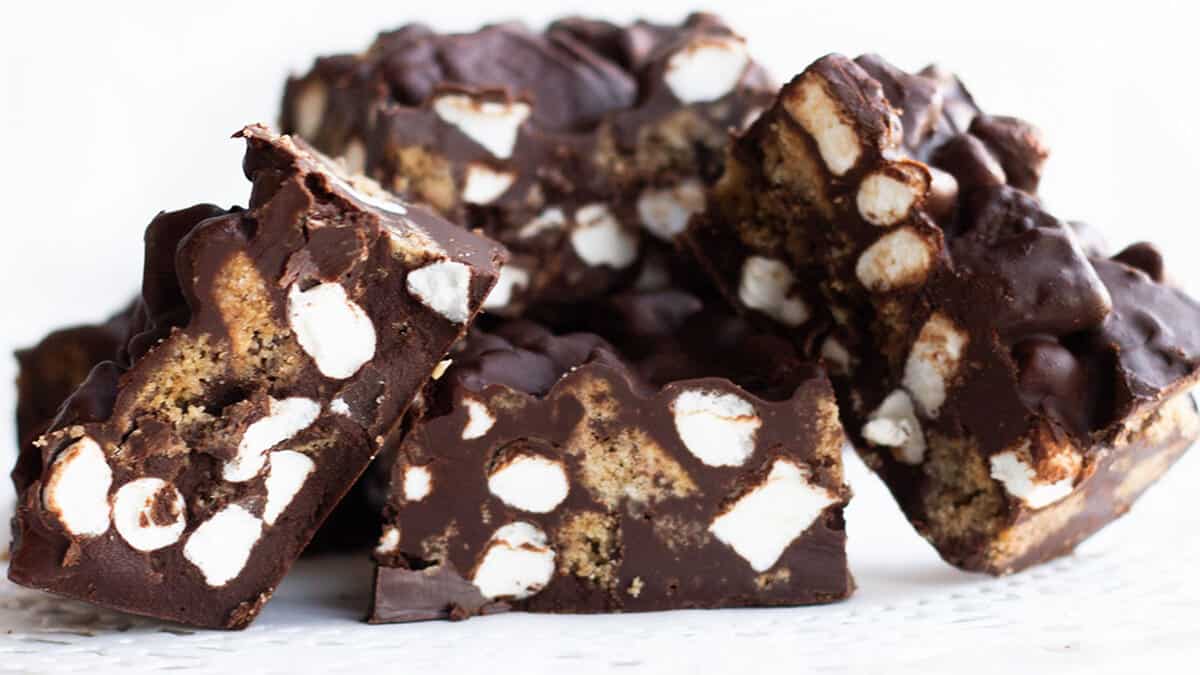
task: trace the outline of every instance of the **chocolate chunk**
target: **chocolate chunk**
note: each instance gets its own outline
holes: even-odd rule
[[[1000,575],[1061,555],[1120,514],[1200,435],[1200,417],[1187,391],[1197,380],[1199,305],[1165,282],[1160,258],[1151,248],[1133,247],[1109,261],[1088,228],[1054,219],[1033,195],[1047,151],[1038,131],[1023,121],[981,113],[957,79],[936,67],[910,76],[872,56],[853,61],[835,54],[818,60],[781,90],[778,102],[735,142],[711,208],[692,222],[685,240],[722,290],[750,318],[791,340],[802,354],[824,357],[839,392],[843,424],[866,463],[882,476],[908,517],[945,559],[962,567]],[[933,89],[943,96],[940,118],[930,126],[935,107]],[[795,287],[807,283],[820,292],[806,295]]]
[[[1010,341],[1034,334],[1063,335],[1099,325],[1111,311],[1111,297],[1066,226],[1042,210],[1032,198],[1012,188],[998,187],[974,196],[960,224],[962,231],[950,244],[954,258],[962,270],[977,278],[981,287],[969,290],[981,301],[990,298],[993,325],[1003,338]]]
[[[1140,270],[1149,276],[1152,281],[1160,283],[1165,282],[1164,271],[1164,263],[1161,254],[1154,245],[1144,242],[1140,242],[1129,246],[1113,256],[1113,260],[1123,263],[1129,266]]]
[[[1004,185],[1007,179],[1003,168],[980,139],[969,134],[957,134],[935,149],[930,158],[931,164],[953,175],[961,189],[985,188]]]
[[[585,334],[555,336],[530,321],[502,324],[494,334],[473,333],[456,353],[454,365],[433,386],[431,411],[414,423],[393,464],[383,534],[375,553],[379,563],[371,622],[396,622],[469,616],[499,609],[576,613],[824,603],[846,597],[853,590],[845,560],[842,509],[849,494],[841,480],[841,434],[828,381],[812,369],[779,398],[765,398],[718,378],[677,380],[659,388],[648,383],[601,338]],[[553,382],[527,380],[524,370],[552,373]]]
[[[1043,166],[1049,155],[1049,150],[1039,130],[1027,122],[1013,117],[980,114],[971,122],[970,133],[979,138],[995,153],[1007,176],[1010,185],[1026,192],[1035,193],[1039,184]]]
[[[251,622],[320,524],[391,435],[400,433],[398,421],[451,345],[461,336],[493,284],[503,257],[500,248],[415,206],[397,202],[360,177],[347,176],[300,141],[253,126],[238,133],[248,144],[244,170],[254,185],[249,208],[214,214],[209,206],[159,216],[148,230],[146,275],[129,362],[100,364],[68,399],[49,428],[25,454],[38,457],[14,475],[19,492],[10,579],[20,584],[134,613],[206,627],[241,628]],[[337,397],[366,378],[376,394],[371,414],[355,408],[362,401]],[[288,267],[303,251],[313,264]]]

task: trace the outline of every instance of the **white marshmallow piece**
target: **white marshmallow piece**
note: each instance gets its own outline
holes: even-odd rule
[[[910,227],[904,227],[884,235],[862,253],[856,265],[856,276],[865,287],[874,292],[885,292],[920,283],[925,279],[933,263],[934,252],[929,244]]]
[[[403,480],[404,499],[409,502],[417,502],[423,500],[432,490],[432,474],[426,466],[410,466],[405,469]]]
[[[561,230],[566,224],[567,219],[563,210],[558,207],[548,207],[535,218],[523,226],[518,232],[518,237],[522,239],[532,238],[547,231]]]
[[[351,417],[351,410],[347,402],[343,399],[339,397],[332,400],[329,406],[330,411],[335,414],[347,417]]]
[[[235,504],[227,506],[198,527],[189,537],[184,547],[184,555],[201,573],[210,587],[222,587],[240,574],[261,534],[264,523],[241,506]]]
[[[401,533],[398,527],[391,526],[385,527],[378,543],[375,549],[375,553],[382,555],[386,555],[396,553],[399,549],[401,538]]]
[[[926,441],[909,394],[901,389],[897,389],[887,396],[877,409],[871,413],[861,432],[864,438],[871,444],[892,448],[892,454],[898,461],[912,465],[918,465],[923,462],[926,449]]]
[[[468,418],[462,433],[462,440],[471,440],[480,438],[487,434],[495,423],[496,419],[484,403],[473,398],[464,397],[463,402],[467,411]]]
[[[463,324],[470,316],[470,303],[469,298],[472,273],[467,265],[453,261],[445,260],[429,264],[407,274],[407,290],[428,307],[453,323]]]
[[[1016,451],[1005,451],[992,456],[990,460],[990,476],[1002,483],[1008,493],[1020,500],[1033,509],[1040,509],[1059,501],[1069,495],[1074,489],[1074,478],[1070,477],[1051,483],[1039,481],[1035,469],[1022,459]]]
[[[153,551],[176,543],[182,535],[186,526],[186,506],[183,496],[174,485],[160,478],[148,477],[130,481],[117,490],[113,502],[113,522],[118,533],[134,549],[145,552]],[[171,522],[158,524],[154,519],[154,513],[171,513]]]
[[[482,305],[485,310],[495,310],[507,307],[512,301],[514,295],[529,286],[531,279],[530,273],[525,269],[510,264],[502,266],[496,283]]]
[[[562,463],[537,455],[517,455],[489,475],[488,484],[490,492],[511,507],[534,513],[549,513],[565,500],[569,491],[569,481]]]
[[[728,545],[751,565],[756,572],[764,572],[773,567],[786,548],[814,522],[826,508],[837,501],[836,497],[823,487],[810,483],[808,469],[786,459],[777,459],[764,482],[743,496],[712,522],[708,530],[719,540]]]
[[[377,336],[371,319],[362,308],[350,299],[340,283],[323,283],[303,292],[297,284],[293,284],[289,292],[288,309],[289,323],[300,345],[313,360],[322,374],[332,379],[348,379],[375,355]]]
[[[520,127],[531,114],[530,105],[520,102],[478,101],[464,94],[448,94],[437,97],[431,106],[436,115],[462,132],[498,158],[509,158],[514,148]]]
[[[681,440],[690,452],[708,466],[740,466],[754,453],[756,434],[762,423],[752,403],[734,394],[700,389],[689,389],[682,392],[672,401],[671,406],[676,430]]]
[[[784,107],[815,141],[823,161],[833,174],[839,176],[846,174],[858,161],[862,152],[860,141],[853,127],[844,120],[840,106],[827,92],[820,79],[812,75],[783,101]]]
[[[235,456],[223,465],[223,479],[230,482],[244,482],[256,478],[266,465],[266,455],[269,450],[279,444],[290,439],[313,424],[320,414],[321,405],[312,400],[300,396],[281,400],[270,399],[267,416],[249,425],[244,432]]]
[[[822,343],[820,354],[823,362],[834,372],[840,374],[847,374],[851,372],[853,363],[853,359],[848,350],[834,336],[829,336]]]
[[[490,599],[507,598],[518,600],[529,597],[542,590],[552,577],[555,569],[555,552],[549,547],[546,534],[533,525],[526,522],[514,522],[499,528],[495,533],[487,550],[472,577],[473,582],[484,596]]]
[[[640,220],[646,229],[658,238],[670,242],[686,228],[692,215],[703,211],[705,207],[705,194],[703,186],[698,180],[688,179],[669,189],[647,188],[640,195],[636,205]]]
[[[107,461],[104,451],[94,439],[84,436],[59,452],[52,464],[42,492],[42,499],[44,508],[55,516],[70,534],[81,537],[97,536],[107,531],[110,525],[110,507],[108,495],[113,479],[112,471]]]
[[[482,205],[490,204],[504,194],[515,182],[516,176],[513,172],[497,170],[485,164],[479,163],[472,163],[467,166],[461,196],[463,201],[471,204]]]
[[[957,374],[968,339],[967,334],[956,326],[952,320],[940,313],[935,313],[925,323],[911,349],[906,362],[902,384],[920,405],[922,412],[930,418],[936,418],[945,400],[948,383]]]
[[[315,464],[311,458],[302,453],[289,450],[270,452],[270,468],[265,480],[266,498],[262,519],[268,525],[273,525],[294,499],[305,483],[310,475],[315,469]]]
[[[366,167],[367,150],[361,139],[355,138],[351,138],[347,143],[342,153],[338,159],[341,164],[343,169],[349,174],[361,174],[365,171]]]
[[[791,296],[791,290],[794,280],[793,274],[782,261],[759,256],[750,256],[744,261],[738,292],[739,300],[747,307],[761,312],[786,325],[797,326],[807,321],[810,316],[810,311],[803,299]]]
[[[924,193],[922,186],[895,177],[884,173],[877,172],[869,175],[862,181],[856,195],[856,204],[859,212],[863,219],[872,224],[883,227],[890,227],[904,220]]]
[[[294,102],[293,114],[296,132],[302,137],[310,140],[314,139],[319,130],[323,119],[328,97],[326,86],[318,80],[314,80],[303,85]]]
[[[619,269],[624,269],[633,263],[638,255],[639,240],[635,235],[625,230],[606,205],[597,203],[583,206],[575,212],[576,228],[571,232],[570,240],[576,255],[586,264],[593,267],[604,265]]]
[[[664,81],[678,100],[684,104],[700,103],[720,99],[734,90],[751,62],[744,40],[731,36],[717,37],[703,37],[694,40],[671,56],[667,63],[664,75]]]

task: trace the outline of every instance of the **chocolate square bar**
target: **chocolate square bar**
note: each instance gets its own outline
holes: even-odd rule
[[[398,193],[428,203],[457,222],[479,228],[508,247],[513,255],[485,308],[506,315],[519,314],[527,305],[570,303],[625,287],[636,281],[647,250],[669,249],[691,214],[704,209],[704,187],[719,175],[730,128],[741,128],[769,103],[773,92],[762,69],[751,60],[744,41],[715,16],[697,13],[678,26],[638,22],[626,27],[578,18],[556,21],[540,34],[514,22],[490,26],[469,34],[438,34],[418,24],[380,35],[364,54],[320,58],[308,74],[289,81],[283,102],[282,125]]]
[[[243,169],[254,185],[248,210],[205,207],[158,216],[148,229],[144,285],[123,361],[98,364],[21,462],[26,470],[15,475],[19,495],[10,578],[20,584],[135,613],[206,627],[242,628],[254,618],[319,525],[383,444],[396,434],[403,413],[453,343],[459,339],[494,283],[503,254],[494,244],[420,209],[399,203],[365,180],[345,175],[299,141],[251,125],[238,134],[249,144]]]
[[[370,621],[397,622],[470,616],[509,610],[575,613],[808,604],[836,601],[849,595],[853,586],[846,565],[843,508],[850,494],[842,481],[842,437],[831,387],[821,373],[787,358],[754,394],[723,378],[677,379],[661,387],[646,380],[599,337],[585,333],[556,336],[530,321],[504,323],[492,333],[473,332],[453,355],[453,364],[429,389],[393,462]],[[681,375],[684,368],[650,370]]]
[[[1039,132],[1021,120],[982,113],[959,81],[935,67],[910,75],[871,55],[852,60],[833,54],[819,60],[783,88],[776,104],[736,141],[709,213],[693,222],[687,240],[731,301],[745,312],[806,344],[815,344],[836,377],[847,432],[869,465],[881,475],[912,522],[948,561],[968,569],[1005,574],[1068,552],[1126,509],[1200,434],[1200,420],[1188,391],[1200,375],[1200,306],[1165,280],[1157,251],[1142,243],[1109,258],[1075,228],[1049,215],[1034,194],[1048,152]],[[811,341],[817,318],[833,321],[819,343]]]

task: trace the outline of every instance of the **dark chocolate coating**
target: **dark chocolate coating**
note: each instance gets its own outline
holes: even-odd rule
[[[850,493],[841,483],[840,436],[829,383],[816,370],[807,370],[780,398],[762,399],[718,377],[675,381],[660,389],[647,383],[607,342],[591,334],[554,335],[530,321],[503,324],[496,334],[473,333],[454,356],[456,362],[432,387],[430,411],[415,423],[393,463],[384,530],[397,538],[381,542],[371,622],[398,622],[469,616],[509,610],[572,613],[809,604],[844,599],[853,588],[846,566],[841,508]],[[828,492],[830,502],[767,569],[758,570],[708,531],[708,524],[738,497],[755,488],[778,459],[802,466],[814,489]],[[709,467],[689,451],[671,421],[672,400],[685,390],[732,394],[752,403],[760,422],[752,453],[741,466]],[[527,522],[546,534],[556,560],[553,576],[527,597],[488,597],[473,582],[497,529],[512,522]],[[532,454],[563,467],[570,487],[562,501],[543,514],[512,505],[489,487],[489,474],[519,456]],[[495,419],[481,435],[466,438],[471,405],[482,405]],[[415,466],[430,473],[429,493],[415,498],[407,493],[407,472]],[[529,380],[524,370],[552,375],[554,381]]]
[[[19,369],[17,384],[17,440],[19,448],[25,448],[39,435],[56,415],[63,402],[79,386],[99,362],[116,359],[125,341],[134,312],[132,304],[102,324],[76,326],[51,332],[35,346],[16,352]]]
[[[244,171],[254,185],[248,209],[211,214],[206,207],[159,216],[148,230],[146,276],[128,364],[102,363],[70,398],[34,448],[40,464],[20,490],[9,578],[17,583],[125,611],[204,627],[243,628],[253,620],[293,561],[382,445],[401,432],[400,419],[438,362],[462,334],[494,282],[504,254],[499,247],[425,211],[381,197],[363,179],[346,176],[301,142],[251,125],[238,134],[248,142]],[[90,441],[111,475],[107,498],[115,513],[102,531],[82,525],[62,500],[85,499],[85,492],[61,494],[57,483]],[[415,294],[414,274],[432,265],[461,265],[464,316],[454,317]],[[257,454],[247,430],[285,402],[305,399],[312,408],[311,419]],[[141,477],[168,482],[131,520],[121,518],[123,488]],[[304,463],[295,492],[275,493],[273,474],[286,458]],[[136,544],[141,528],[182,523],[170,541]],[[207,541],[195,534],[220,516],[239,518],[239,530],[212,529]],[[334,297],[317,316],[306,304],[318,285]],[[246,452],[261,463],[239,478],[229,462]],[[349,350],[363,358],[354,371],[329,359]],[[346,322],[346,331],[322,333],[331,321]],[[372,334],[370,353],[363,350],[363,330]],[[177,490],[184,508],[178,510],[168,497]],[[94,468],[80,480],[101,481]],[[367,404],[353,392],[371,390]],[[235,535],[257,532],[248,542]]]

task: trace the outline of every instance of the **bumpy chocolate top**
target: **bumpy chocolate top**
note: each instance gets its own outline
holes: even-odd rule
[[[538,396],[545,395],[564,374],[586,362],[597,361],[620,367],[612,347],[596,334],[578,333],[556,336],[542,326],[529,321],[516,320],[504,323],[490,332],[474,331],[453,356],[454,360],[444,377],[448,381],[472,391],[481,391],[492,384],[500,384],[520,392]]]
[[[539,33],[514,23],[489,26],[473,33],[444,35],[415,24],[380,36],[363,55],[320,58],[308,74],[288,81],[281,124],[397,193],[428,204],[457,222],[480,229],[505,244],[513,254],[509,270],[487,309],[516,317],[528,306],[598,297],[634,283],[647,250],[664,247],[704,205],[704,186],[719,175],[730,128],[741,128],[770,101],[773,91],[764,72],[749,57],[744,41],[713,15],[695,14],[677,26],[640,22],[625,26],[579,18],[563,19]]]
[[[871,54],[851,60],[833,54],[818,61],[782,91],[780,104],[745,135],[734,151],[750,167],[763,166],[765,140],[781,124],[796,124],[788,110],[814,76],[830,91],[855,136],[859,154],[845,175],[828,174],[819,196],[837,201],[844,185],[855,186],[871,171],[922,187],[923,193],[901,214],[870,214],[877,222],[864,221],[862,194],[847,193],[851,213],[838,217],[829,245],[854,250],[889,233],[910,232],[934,253],[928,269],[919,272],[926,282],[887,281],[879,288],[863,290],[863,263],[857,256],[823,263],[840,284],[834,302],[898,315],[900,360],[923,324],[908,318],[942,310],[966,332],[966,361],[988,364],[972,376],[978,384],[949,397],[939,422],[971,428],[1022,429],[1021,418],[1040,412],[1058,421],[1086,447],[1139,404],[1161,399],[1200,375],[1200,349],[1193,326],[1200,325],[1200,307],[1163,279],[1161,256],[1148,244],[1137,244],[1107,260],[1102,240],[1085,224],[1062,222],[1044,210],[1035,193],[1048,150],[1038,129],[1019,119],[982,113],[958,78],[932,66],[912,75]],[[1014,386],[1026,408],[1009,406],[997,392]],[[994,452],[1013,440],[998,432],[981,441]]]

